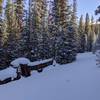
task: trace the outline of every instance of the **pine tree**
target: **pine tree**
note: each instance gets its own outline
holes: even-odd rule
[[[91,22],[89,25],[90,29],[89,29],[88,42],[88,51],[90,51],[91,53],[92,49],[93,43],[95,35],[94,32],[94,19],[92,15]]]
[[[89,39],[90,35],[90,23],[89,14],[87,12],[85,22],[85,29],[84,33],[85,31],[86,41],[86,51],[90,51],[90,43]]]
[[[94,27],[94,31],[96,36],[96,38],[99,33],[99,24],[97,20]]]
[[[1,0],[0,3],[0,48],[1,50],[2,40],[2,34],[3,36],[2,29],[2,21],[3,23],[2,18],[2,2],[4,1]]]
[[[75,31],[76,38],[77,50],[77,52],[79,52],[80,44],[80,40],[79,42],[80,38],[78,32],[77,17],[77,0],[73,0],[73,5],[72,12],[72,16],[71,20],[73,24],[73,28],[74,28],[76,32]]]
[[[76,15],[77,11],[77,1],[75,0],[73,0],[73,5],[72,12],[73,10],[72,15],[72,20],[76,26],[77,23],[77,15],[76,17],[77,13]]]
[[[3,0],[0,0],[0,13],[2,13],[2,6]]]
[[[54,46],[55,48],[54,49],[55,53],[54,51],[55,55],[54,53],[54,59],[55,59],[57,63],[62,64],[67,62],[63,60],[67,57],[63,55],[66,53],[61,50],[63,50],[65,45],[64,44],[65,40],[64,42],[62,39],[64,36],[64,29],[66,26],[66,9],[67,11],[66,7],[67,5],[66,4],[66,0],[60,1],[62,0],[54,0],[54,2],[53,7],[54,5],[53,9],[53,13],[54,17],[55,25],[57,28],[54,28],[57,30],[53,30],[56,32],[53,32],[55,37],[54,44],[55,42]]]
[[[20,56],[19,47],[20,47],[19,44],[19,37],[20,39],[19,32],[19,22],[18,24],[16,13],[17,15],[16,11],[16,7],[13,1],[12,0],[8,0],[6,5],[5,16],[6,17],[5,20],[6,18],[7,27],[6,31],[8,35],[7,36],[7,40],[5,44],[4,43],[4,47],[6,51],[5,50],[6,58],[8,60],[6,60],[8,64],[11,63],[9,62],[16,58]]]
[[[94,19],[92,15],[91,20],[91,27],[90,40],[90,49],[92,52],[93,46],[94,45],[96,41],[96,37],[94,29],[95,28],[94,25]]]
[[[100,14],[100,4],[95,11],[96,16],[97,15]],[[98,20],[99,22],[100,20],[100,16]]]
[[[83,15],[81,15],[79,22],[78,32],[79,34],[79,46],[80,44],[79,49],[80,54],[81,53],[85,52],[85,48],[86,42],[85,37],[84,28]]]
[[[2,13],[3,7],[2,2],[3,4],[3,0],[0,0],[0,59],[1,57],[0,62],[0,69],[5,68],[6,65],[5,60],[5,56],[4,52],[5,54],[3,46],[4,40],[3,38],[5,33],[4,32],[5,26],[4,25],[4,21],[2,17]]]
[[[29,53],[30,51],[29,58],[33,61],[38,60],[39,56],[38,47],[38,42],[39,44],[38,39],[38,35],[41,35],[39,34],[40,30],[39,28],[40,24],[39,20],[40,16],[40,7],[39,9],[40,5],[39,6],[40,2],[41,1],[34,0],[30,0],[29,3],[29,25],[28,23],[29,31],[28,39],[29,43],[28,41],[29,45],[29,50],[30,48]]]
[[[100,26],[97,20],[95,24],[94,25],[94,29],[93,27],[94,31],[94,36],[93,40],[94,38],[92,51],[95,55],[96,49],[98,48],[97,44],[98,46],[99,42],[100,37],[99,39],[100,35],[99,32],[100,34]]]
[[[50,46],[49,42],[50,38],[49,40],[49,35],[47,31],[48,26],[47,28],[46,24],[47,26],[47,5],[46,0],[42,0],[41,3],[41,10],[42,8],[41,15],[41,24],[40,22],[41,28],[40,27],[41,33],[40,31],[41,36],[39,38],[40,42],[39,40],[39,56],[40,54],[39,59],[47,59],[51,57],[50,54],[50,48],[49,44]],[[48,55],[45,55],[46,54]]]
[[[20,33],[23,31],[23,18],[24,10],[23,12],[24,8],[23,10],[24,5],[23,4],[23,0],[17,0],[15,1],[16,5],[16,9],[15,7],[16,13],[15,11],[16,15],[16,19],[18,24],[17,29],[18,27],[18,33]],[[18,34],[18,35],[19,35],[20,34]]]
[[[31,54],[29,53],[31,52],[30,45],[31,45],[30,38],[30,24],[29,23],[30,19],[29,21],[30,17],[30,12],[29,14],[27,9],[24,10],[24,13],[23,24],[24,22],[23,27],[23,31],[21,33],[21,38],[20,42],[22,42],[20,44],[21,48],[21,52],[22,56],[26,57],[30,59]]]
[[[76,47],[75,43],[76,45],[75,40],[75,33],[76,35],[75,28],[74,29],[73,25],[71,21],[71,15],[72,15],[69,4],[68,5],[68,1],[64,0],[55,0],[54,3],[54,15],[55,25],[57,28],[55,35],[55,52],[56,50],[55,54],[55,58],[56,62],[60,64],[64,64],[69,63],[75,60],[76,58],[76,52],[75,45]]]
[[[51,58],[52,57],[55,61],[56,59],[56,55],[57,51],[56,53],[57,50],[56,45],[57,47],[57,42],[56,44],[57,40],[56,42],[57,38],[57,35],[59,31],[57,25],[58,16],[57,18],[58,14],[57,13],[57,0],[52,1],[52,0],[49,1],[49,5],[48,18],[48,29],[49,43],[49,50],[50,54],[49,52]]]
[[[29,57],[28,56],[29,51],[28,53],[29,49],[28,51],[29,47],[28,45],[29,45],[27,41],[28,41],[27,38],[28,40],[28,36],[27,36],[29,32],[28,29],[28,14],[26,11],[25,13],[24,2],[25,4],[24,0],[15,0],[14,4],[15,2],[15,10],[16,16],[17,30],[17,35],[18,47],[19,55],[18,53],[19,57],[21,56],[25,57]]]

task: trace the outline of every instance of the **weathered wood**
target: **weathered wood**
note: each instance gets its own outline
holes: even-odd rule
[[[31,70],[37,70],[39,73],[42,72],[45,67],[49,67],[48,66],[53,64],[53,60],[51,61],[37,65],[33,66],[29,66],[26,64],[20,64],[20,69],[22,70],[18,71],[18,69],[16,73],[17,73],[17,77],[12,80],[12,78],[10,77],[6,79],[1,81],[0,79],[0,85],[2,85],[10,82],[13,81],[19,80],[21,77],[21,75],[25,77],[27,77],[31,75]]]
[[[0,79],[0,85],[6,84],[12,81],[12,78],[10,77],[8,78],[7,78],[1,81]]]
[[[21,71],[21,75],[25,77],[27,77],[31,75],[31,71],[28,65],[26,64],[20,64]]]
[[[2,83],[4,82],[0,80],[0,85],[4,84]]]
[[[30,70],[34,70],[43,69],[46,67],[48,67],[48,66],[53,64],[53,60],[51,61],[37,65],[31,66],[29,66]]]

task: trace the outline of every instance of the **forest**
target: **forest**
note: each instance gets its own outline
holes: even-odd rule
[[[100,0],[0,0],[0,100],[100,100]]]
[[[16,0],[0,0],[0,69],[3,69],[9,66],[10,62],[17,58],[24,57],[29,58],[32,62],[51,58],[57,62],[59,64],[65,64],[70,63],[76,60],[77,53],[81,53],[94,51],[95,50],[94,46],[100,32],[100,25],[98,21],[99,20],[94,20],[93,16],[89,16],[88,12],[87,14],[86,12],[85,18],[82,14],[79,19],[79,17],[77,17],[77,0],[73,0],[72,4],[71,2],[70,4],[68,0]],[[95,12],[97,15],[99,12],[100,5]]]

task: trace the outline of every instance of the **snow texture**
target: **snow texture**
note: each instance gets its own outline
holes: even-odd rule
[[[96,56],[91,53],[85,53],[83,54],[78,54],[77,59],[77,61],[73,63],[65,65],[58,65],[58,64],[54,67],[55,66],[50,66],[44,70],[41,74],[33,71],[32,74],[32,76],[28,78],[23,78],[20,80],[0,86],[0,100],[100,100],[100,67],[99,69],[96,65]]]
[[[29,66],[33,66],[37,65],[48,62],[52,60],[53,59],[46,59],[48,60],[44,60],[32,62],[28,63]]]
[[[20,64],[29,64],[30,62],[30,60],[26,58],[19,58],[15,59],[15,60],[11,62],[11,65],[14,67],[19,67]]]
[[[4,70],[0,71],[0,79],[1,81],[7,78],[10,78],[11,76],[12,79],[17,77],[16,69],[15,69],[11,67],[8,68]]]

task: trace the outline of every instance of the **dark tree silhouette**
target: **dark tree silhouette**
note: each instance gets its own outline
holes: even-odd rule
[[[95,15],[96,15],[100,14],[100,4],[95,11]],[[100,20],[100,16],[98,20],[99,22]]]

